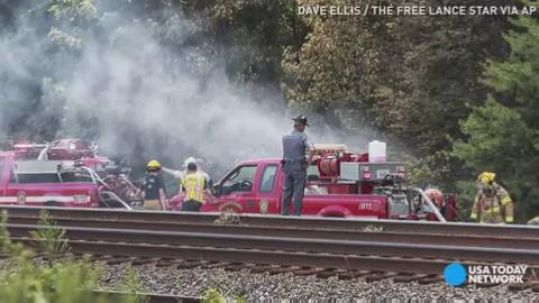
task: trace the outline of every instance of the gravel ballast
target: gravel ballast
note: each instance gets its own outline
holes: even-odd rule
[[[338,300],[344,302],[367,300],[366,302],[414,302],[470,302],[476,299],[480,302],[487,299],[491,302],[539,302],[539,293],[535,293],[531,289],[515,292],[508,290],[506,285],[490,287],[482,287],[470,286],[455,288],[447,286],[444,282],[422,285],[416,282],[394,283],[389,279],[366,283],[362,277],[349,280],[339,280],[335,277],[324,279],[313,276],[295,276],[289,273],[272,275],[268,273],[252,273],[246,269],[238,271],[227,271],[222,267],[208,268],[177,269],[178,266],[158,267],[153,264],[146,264],[131,267],[137,274],[142,290],[153,293],[192,296],[198,296],[208,289],[219,289],[221,293],[228,297],[242,296],[251,301],[267,301],[297,299],[319,301]],[[104,270],[102,282],[104,287],[110,287],[127,275],[129,264],[106,265],[102,263]]]

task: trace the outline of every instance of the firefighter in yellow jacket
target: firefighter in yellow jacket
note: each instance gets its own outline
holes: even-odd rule
[[[475,198],[470,218],[474,220],[478,220],[481,223],[512,223],[514,220],[514,211],[513,202],[508,192],[494,181],[496,174],[489,172],[484,172],[479,175],[477,180],[478,182],[479,190]]]
[[[210,194],[208,188],[207,180],[204,174],[197,171],[197,166],[195,162],[191,162],[187,164],[187,170],[185,175],[181,177],[180,191],[185,191],[185,196],[182,204],[181,211],[187,211],[198,212],[202,206],[206,199],[206,194]]]

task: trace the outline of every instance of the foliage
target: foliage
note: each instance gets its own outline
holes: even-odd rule
[[[469,112],[466,103],[484,97],[485,89],[478,81],[487,54],[495,55],[504,49],[501,33],[505,26],[505,20],[476,16],[471,17],[457,16],[440,18],[433,16],[413,17],[415,18],[368,16],[360,18],[306,16],[305,21],[311,28],[308,39],[298,51],[285,52],[283,67],[290,81],[286,91],[290,102],[304,104],[329,117],[334,116],[340,121],[351,121],[340,125],[345,129],[353,128],[354,124],[378,129],[386,132],[394,142],[412,150],[415,156],[421,157],[440,151],[447,151],[449,147],[447,134],[460,138],[458,119],[465,118]],[[332,5],[351,6],[358,5],[356,1],[343,0],[337,1],[301,0],[302,5]],[[413,1],[406,4],[430,5],[438,5],[437,1]],[[371,5],[389,5],[388,1],[361,1]],[[444,166],[442,162],[434,166]]]
[[[203,294],[203,298],[202,302],[205,303],[225,303],[226,301],[225,297],[216,289],[209,289]]]
[[[60,228],[56,228],[56,223],[46,210],[41,212],[39,224],[40,228],[34,231],[30,232],[32,237],[37,243],[41,251],[45,252],[48,256],[59,256],[66,253],[69,249],[68,240],[65,236],[66,232],[65,230]]]
[[[239,296],[231,300],[222,295],[220,291],[217,289],[212,288],[207,290],[203,293],[202,300],[203,303],[223,303],[228,302],[241,303],[245,303],[247,302],[246,298]]]
[[[97,288],[100,271],[91,264],[87,258],[80,260],[65,259],[38,265],[32,260],[33,252],[22,247],[22,245],[13,243],[9,238],[9,234],[5,227],[6,213],[4,212],[2,218],[2,223],[0,227],[0,243],[3,254],[9,258],[3,260],[0,270],[0,297],[4,303],[110,303],[114,302],[125,303],[133,303],[144,302],[144,298],[138,295],[132,294],[113,298],[94,292]],[[128,283],[131,287],[133,291],[133,285]]]
[[[512,22],[517,26],[517,30],[509,32],[505,37],[511,48],[511,54],[503,61],[490,60],[486,68],[484,82],[494,91],[483,106],[475,107],[467,119],[461,122],[461,128],[467,139],[454,141],[454,154],[469,167],[473,168],[476,174],[484,170],[497,172],[497,181],[507,188],[516,202],[517,218],[522,223],[539,212],[539,179],[537,173],[539,166],[539,123],[537,118],[539,113],[537,94],[538,90],[539,70],[539,22],[533,18],[522,16]]]
[[[64,88],[65,81],[80,76],[72,73],[85,44],[92,39],[102,39],[107,43],[123,43],[107,34],[105,25],[120,11],[127,24],[138,24],[151,29],[162,47],[172,54],[169,68],[178,66],[175,60],[186,60],[189,71],[203,79],[219,66],[224,65],[228,77],[245,87],[267,89],[272,95],[285,96],[286,101],[275,105],[320,114],[325,122],[354,137],[365,130],[388,139],[394,148],[410,155],[412,179],[416,183],[428,182],[461,193],[462,201],[468,200],[469,187],[462,182],[473,179],[475,173],[487,168],[497,169],[500,178],[519,202],[520,215],[530,216],[537,211],[536,175],[537,161],[534,153],[539,145],[538,99],[539,33],[535,19],[522,17],[510,23],[506,17],[478,16],[336,16],[298,15],[298,7],[309,5],[356,6],[394,4],[386,0],[246,0],[238,1],[216,0],[144,0],[114,1],[102,7],[94,0],[47,0],[35,2],[14,0],[0,8],[0,18],[6,25],[0,32],[5,33],[18,24],[39,19],[40,28],[31,28],[20,37],[10,37],[25,50],[32,49],[26,62],[33,62],[20,72],[20,64],[5,67],[0,76],[0,93],[1,114],[11,119],[0,119],[0,129],[10,137],[26,136],[30,139],[49,140],[59,136],[75,136],[93,140],[102,132],[92,111],[69,108]],[[135,146],[160,146],[170,138],[156,136],[149,142],[143,141],[139,133],[118,129]],[[407,5],[438,6],[440,1],[410,0]],[[495,5],[515,5],[511,0],[497,0]],[[455,0],[451,5],[470,5],[469,1]],[[493,113],[498,122],[481,117]],[[195,50],[200,56],[191,57],[186,50]],[[132,157],[141,161],[143,156],[135,151]],[[35,64],[30,58],[48,58]]]
[[[9,233],[5,227],[5,225],[7,222],[7,211],[3,210],[2,213],[0,220],[1,220],[0,227],[0,248],[3,255],[10,256],[21,256],[26,255],[31,253],[25,250],[21,243],[13,243],[9,237]]]

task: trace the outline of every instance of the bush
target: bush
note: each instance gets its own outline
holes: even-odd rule
[[[59,259],[41,264],[36,264],[32,257],[35,255],[33,251],[11,241],[5,226],[7,216],[4,211],[0,228],[0,248],[3,254],[7,257],[0,266],[0,297],[3,303],[110,303],[114,302],[127,303],[144,302],[144,298],[131,292],[127,295],[112,297],[105,294],[95,292],[98,288],[98,280],[102,271],[92,265],[87,256],[80,260],[70,259]],[[64,244],[55,243],[54,239],[62,240],[64,233],[36,233],[33,237],[44,240],[45,245],[42,249],[55,255],[68,249]]]

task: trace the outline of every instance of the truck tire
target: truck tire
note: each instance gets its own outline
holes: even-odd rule
[[[220,206],[219,209],[220,212],[231,213],[240,213],[242,209],[242,207],[239,203],[235,202],[226,202],[226,203]]]
[[[329,214],[324,214],[323,217],[339,218],[343,218],[346,216],[342,213],[327,213]]]

